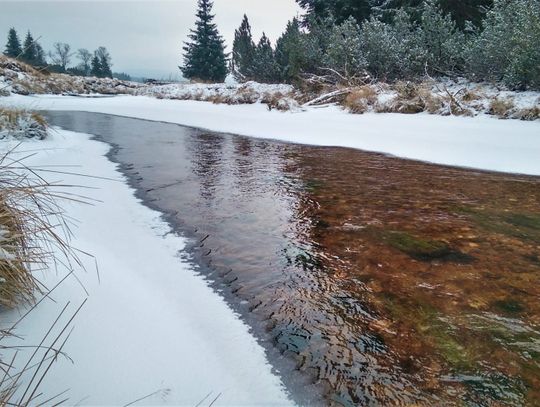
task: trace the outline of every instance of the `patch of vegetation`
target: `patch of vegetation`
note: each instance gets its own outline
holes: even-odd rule
[[[527,215],[517,213],[519,214],[511,214],[504,219],[509,223],[517,227],[531,229],[535,230],[540,231],[540,215]]]
[[[446,362],[452,370],[462,372],[469,372],[474,370],[475,366],[476,354],[472,343],[461,343],[456,337],[448,323],[441,319],[441,314],[433,305],[419,301],[412,303],[402,300],[390,293],[384,293],[384,303],[393,320],[405,321],[413,327],[415,332],[418,336],[418,341],[434,348],[434,352]]]
[[[540,215],[534,214],[512,213],[514,214],[492,212],[470,207],[456,208],[456,212],[469,216],[476,224],[487,230],[497,233],[523,240],[540,243]]]
[[[314,179],[309,179],[305,181],[304,186],[305,190],[309,192],[316,192],[321,189],[324,185],[325,184],[321,181]]]
[[[326,229],[330,227],[331,226],[329,223],[324,220],[320,219],[319,219],[314,222],[314,226],[318,229]]]
[[[524,256],[524,259],[538,266],[540,266],[540,258],[538,254],[530,254]]]
[[[497,308],[500,311],[507,315],[514,316],[522,313],[525,309],[523,305],[518,300],[511,298],[506,298],[508,299],[499,300],[493,303],[493,306]]]
[[[461,263],[469,263],[473,260],[472,256],[468,255],[450,247],[447,243],[435,240],[427,239],[414,236],[406,232],[398,231],[390,231],[388,232],[383,232],[383,240],[390,246],[402,252],[407,254],[413,258],[422,261],[440,260],[445,261],[449,261]]]

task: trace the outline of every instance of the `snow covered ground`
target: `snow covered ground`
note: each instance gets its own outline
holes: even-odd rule
[[[93,178],[53,173],[41,173],[47,180],[86,186],[68,192],[90,196],[97,201],[92,205],[70,202],[63,203],[67,215],[75,221],[73,246],[95,255],[100,276],[95,271],[94,258],[83,256],[87,272],[77,272],[89,294],[87,302],[73,322],[74,330],[64,349],[74,361],[60,357],[46,376],[40,390],[46,395],[32,404],[67,390],[57,401],[69,396],[67,404],[100,405],[124,405],[147,395],[155,393],[138,404],[199,405],[209,405],[215,400],[214,405],[291,405],[278,377],[273,374],[262,349],[250,334],[247,327],[179,254],[186,241],[173,234],[157,212],[150,210],[137,200],[114,164],[104,157],[110,146],[93,140],[88,135],[56,130],[49,139],[24,141],[17,149],[21,157],[33,152],[39,153],[24,162],[35,168],[59,169],[50,166],[62,166],[60,170],[92,175]],[[75,279],[71,276],[52,293],[52,300],[46,299],[19,325],[16,334],[24,337],[24,342],[16,341],[15,345],[37,345],[64,306],[69,306],[55,329],[55,334],[87,296]],[[68,271],[60,269],[59,274],[49,273],[38,277],[51,289]],[[19,312],[3,313],[3,325],[19,318]],[[18,359],[21,365],[32,352],[33,348],[21,348]],[[1,150],[13,147],[17,142],[2,141]]]
[[[473,118],[422,114],[413,115],[372,113],[353,115],[333,106],[309,108],[300,112],[286,112],[268,111],[267,107],[260,104],[244,105],[228,105],[194,101],[169,100],[138,96],[123,96],[100,98],[89,98],[45,95],[35,97],[15,95],[0,99],[0,105],[25,107],[34,109],[73,110],[107,113],[137,118],[175,123],[216,131],[316,145],[349,147],[441,164],[505,172],[540,175],[540,121],[501,120],[482,115]]]

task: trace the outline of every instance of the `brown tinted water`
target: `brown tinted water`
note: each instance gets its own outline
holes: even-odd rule
[[[294,372],[280,371],[293,393],[303,391],[293,385],[295,374],[313,385],[302,390],[315,394],[312,398],[298,397],[301,403],[348,405],[540,405],[540,178],[443,167],[349,149],[306,146],[208,132],[173,125],[96,114],[49,112],[52,123],[68,129],[93,134],[116,146],[112,153],[148,205],[162,210],[178,231],[191,238],[191,254],[211,281],[237,307],[259,338],[271,338],[271,349],[277,349]]]

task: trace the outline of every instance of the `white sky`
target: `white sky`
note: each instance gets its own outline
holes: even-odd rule
[[[178,66],[181,62],[181,47],[190,29],[194,25],[197,0],[27,0],[0,0],[0,46],[3,52],[9,27],[16,27],[22,42],[28,28],[35,38],[41,36],[40,42],[46,50],[51,49],[54,42],[67,42],[75,49],[83,47],[92,50],[102,45],[108,48],[113,58],[113,70],[119,72],[123,71],[133,75],[151,77],[166,77],[170,74],[178,74]],[[239,26],[244,12],[249,17],[256,41],[263,30],[274,42],[283,30],[288,20],[299,14],[300,10],[294,0],[214,0],[215,20],[229,47],[232,43],[234,30]]]

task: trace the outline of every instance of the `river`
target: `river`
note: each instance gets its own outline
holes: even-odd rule
[[[110,159],[118,164],[145,204],[162,212],[175,230],[192,242],[184,255],[190,258],[209,282],[249,324],[298,404],[371,405],[531,405],[540,401],[540,178],[445,167],[346,148],[317,147],[215,133],[176,125],[101,114],[77,112],[47,112],[51,124],[73,131],[91,134],[111,145]]]

